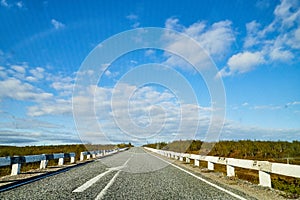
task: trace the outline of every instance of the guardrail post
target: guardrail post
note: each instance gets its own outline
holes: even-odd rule
[[[75,163],[75,157],[76,156],[70,158],[70,163]]]
[[[49,160],[41,160],[40,165],[40,169],[45,169],[47,167],[48,161]]]
[[[196,166],[200,166],[200,161],[196,159],[194,161],[194,165]]]
[[[263,171],[259,171],[259,185],[267,187],[270,187],[271,189],[271,178],[270,173]]]
[[[208,161],[208,169],[210,170],[214,170],[214,163]]]
[[[84,153],[82,151],[80,154],[80,161],[83,161],[84,159]]]
[[[94,152],[92,155],[92,158],[96,158],[96,154]]]
[[[60,166],[64,164],[64,158],[59,158],[58,161],[58,165]]]
[[[20,173],[21,165],[22,164],[17,163],[12,165],[11,175],[16,175]]]
[[[180,161],[183,161],[183,157],[181,155],[179,158]]]
[[[227,176],[232,177],[230,176],[235,176],[235,168],[233,166],[227,165],[226,166]]]
[[[90,154],[87,154],[87,160],[91,159],[90,158]]]
[[[186,157],[185,161],[186,159],[186,163],[190,163],[190,158]]]

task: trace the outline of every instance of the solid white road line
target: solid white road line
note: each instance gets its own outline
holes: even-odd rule
[[[178,166],[163,159],[153,154],[146,151],[148,154],[153,156],[165,162],[182,171],[202,181],[210,185],[211,186],[216,188],[236,198],[242,200],[246,200],[245,198],[221,187],[213,183],[209,182],[209,181],[198,176]]]
[[[105,187],[97,196],[95,199],[95,200],[99,200],[103,198],[109,188],[112,186],[120,172],[121,171],[118,171],[109,182]],[[124,167],[125,167],[132,157],[134,155],[130,155],[132,156],[121,166]]]

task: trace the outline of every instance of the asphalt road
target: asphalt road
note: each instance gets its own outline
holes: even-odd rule
[[[241,199],[253,199],[248,196],[225,188],[206,181],[202,179],[201,175],[196,175],[179,167],[169,163],[165,160],[151,153],[146,152],[143,148],[136,147],[124,152],[103,158],[82,166],[74,168],[68,171],[42,179],[33,183],[27,184],[11,190],[0,193],[0,199],[153,199]]]

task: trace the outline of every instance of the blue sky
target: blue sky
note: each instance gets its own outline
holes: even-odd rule
[[[38,145],[88,142],[95,143],[111,143],[130,142],[137,144],[159,141],[170,141],[176,139],[207,139],[209,126],[217,134],[219,139],[286,140],[299,140],[300,134],[300,2],[296,0],[219,1],[215,0],[199,1],[75,1],[24,1],[0,0],[0,144],[9,145]],[[103,43],[129,30],[135,29],[136,42],[143,41],[143,31],[147,32],[147,27],[168,28],[191,38],[203,49],[199,52],[192,51],[187,41],[179,41],[170,33],[160,35],[168,42],[161,45],[167,49],[143,48],[121,55],[113,62],[103,63],[96,59]],[[215,71],[210,78],[224,85],[224,107],[219,111],[208,82],[190,63],[183,59],[182,55],[196,62],[203,62],[202,56]],[[124,43],[118,43],[104,54],[108,57],[114,53],[114,48],[121,48]],[[85,71],[90,59],[95,59],[93,65]],[[153,43],[162,38],[153,38]],[[81,77],[86,81],[80,83]],[[175,56],[174,52],[182,52]],[[212,120],[212,114],[216,120]]]

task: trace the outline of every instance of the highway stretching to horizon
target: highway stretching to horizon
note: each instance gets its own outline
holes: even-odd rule
[[[200,174],[196,174],[171,163],[167,160],[147,151],[140,147],[135,147],[126,151],[102,158],[81,166],[76,167],[64,172],[38,180],[34,182],[0,193],[0,199],[256,199],[243,194],[239,191],[234,191],[225,186],[221,186],[203,178]]]

